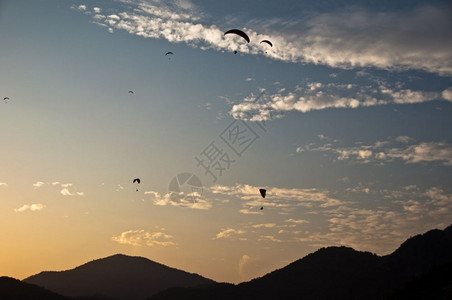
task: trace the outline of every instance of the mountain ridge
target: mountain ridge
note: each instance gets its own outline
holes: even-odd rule
[[[89,297],[93,295],[101,295],[116,299],[144,299],[158,292],[170,287],[177,286],[187,287],[204,284],[214,283],[214,281],[203,277],[197,274],[191,273],[166,266],[143,257],[133,256],[129,256],[122,254],[116,254],[111,256],[94,260],[69,270],[61,271],[44,271],[24,279],[24,282],[35,284],[65,296],[76,297],[84,296]]]
[[[403,296],[416,294],[431,295],[449,295],[452,290],[452,277],[446,266],[452,265],[452,225],[443,230],[435,229],[410,237],[390,254],[381,256],[365,251],[358,251],[352,248],[343,246],[324,247],[266,275],[239,284],[219,283],[196,274],[190,273],[166,266],[143,257],[116,254],[108,257],[97,259],[66,271],[44,271],[25,279],[24,282],[33,283],[60,294],[73,297],[107,296],[113,299],[149,299],[156,300],[179,299],[248,299],[252,298],[267,299],[300,299],[301,294],[303,299],[396,299]],[[90,289],[90,284],[106,286],[113,290]],[[45,283],[42,278],[60,283],[59,288]],[[432,278],[440,278],[445,277],[441,282],[432,282]],[[65,294],[61,292],[61,284],[66,288]],[[150,274],[137,276],[147,270]],[[425,289],[414,293],[416,289]],[[190,278],[189,283],[183,279]],[[153,289],[150,285],[159,287]],[[167,285],[168,280],[173,283]]]

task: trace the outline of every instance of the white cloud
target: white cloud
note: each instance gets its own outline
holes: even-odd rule
[[[253,121],[262,121],[269,120],[273,118],[280,118],[282,113],[289,111],[296,111],[305,113],[316,110],[321,110],[335,108],[343,108],[354,109],[362,107],[367,107],[392,104],[410,104],[421,103],[434,100],[442,100],[441,92],[433,92],[415,91],[398,87],[390,88],[387,83],[381,83],[379,78],[369,82],[368,86],[364,85],[362,86],[347,84],[330,83],[326,84],[309,82],[297,86],[294,90],[285,93],[279,92],[272,94],[264,92],[263,96],[259,97],[258,101],[250,101],[250,99],[254,99],[253,95],[244,98],[242,102],[233,105],[229,112],[230,115],[237,119]]]
[[[442,92],[442,96],[445,100],[452,101],[452,87],[450,87],[446,89]]]
[[[76,194],[70,192],[67,188],[65,188],[61,190],[60,193],[64,196],[72,196]]]
[[[259,191],[260,187],[243,184],[238,184],[234,186],[230,186],[216,185],[210,188],[212,193],[231,197],[231,196],[243,200],[242,204],[242,209],[238,211],[243,214],[263,214],[259,209],[261,206],[271,208],[278,209],[280,214],[285,214],[291,211],[297,207],[323,208],[341,205],[342,201],[329,196],[329,192],[323,189],[309,188],[311,189],[279,188],[275,187],[271,188],[267,188],[267,195],[265,199],[260,196]]]
[[[87,7],[86,5],[79,5],[78,8],[80,11],[86,11]]]
[[[3,182],[0,182],[0,187],[4,186],[4,187],[8,186],[8,184]]]
[[[40,181],[37,182],[32,185],[36,188],[42,187],[45,183]]]
[[[273,20],[270,26],[251,26],[265,31],[258,33],[250,29],[245,30],[252,41],[248,45],[239,38],[223,35],[224,28],[220,29],[215,25],[209,25],[207,20],[197,7],[192,4],[187,5],[180,2],[142,2],[134,3],[127,3],[134,5],[128,11],[118,12],[119,20],[105,20],[111,29],[121,29],[133,34],[148,38],[164,38],[171,42],[184,42],[194,47],[232,51],[236,50],[245,53],[264,55],[273,59],[297,63],[301,62],[326,65],[338,68],[371,67],[386,69],[419,69],[440,74],[452,74],[452,42],[448,38],[452,32],[449,23],[449,10],[441,7],[424,6],[409,10],[389,12],[371,12],[356,8],[317,15],[311,19],[292,24],[290,32],[286,32],[282,23],[287,23],[286,20]],[[259,42],[263,39],[270,39],[273,43],[272,51],[266,51]],[[80,5],[79,10],[86,11],[86,6]],[[267,24],[268,20],[261,21]]]
[[[309,223],[309,221],[302,219],[294,219],[290,218],[290,219],[285,220],[285,222],[296,224],[304,224]]]
[[[273,228],[277,225],[274,223],[266,223],[264,224],[257,224],[251,226],[254,228]]]
[[[38,203],[39,204],[32,204],[30,205],[26,204],[17,209],[14,209],[15,212],[23,212],[28,210],[33,211],[38,211],[43,210],[46,206],[42,204]]]
[[[226,229],[222,229],[213,239],[220,239],[222,238],[229,239],[237,235],[241,235],[245,233],[245,231],[239,229],[227,228]]]
[[[447,8],[428,6],[423,6],[415,9],[393,12],[370,12],[360,9],[349,9],[343,12],[326,13],[315,17],[308,23],[310,28],[304,36],[299,37],[298,47],[292,51],[294,56],[302,53],[306,60],[315,63],[321,63],[336,67],[371,66],[386,69],[420,69],[441,74],[452,74],[452,53],[448,50],[452,48],[451,38],[452,28],[449,23],[450,12]]]
[[[196,188],[192,188],[191,191],[182,192],[178,193],[173,192],[169,192],[165,194],[161,194],[155,191],[146,191],[144,194],[149,196],[155,205],[160,206],[165,206],[169,205],[174,206],[186,207],[194,209],[205,210],[212,208],[212,203],[202,196],[202,191]]]
[[[309,151],[320,152],[327,152],[334,153],[337,160],[352,160],[359,163],[384,163],[391,162],[395,160],[401,160],[407,163],[437,163],[446,166],[452,166],[452,144],[440,142],[434,143],[421,142],[416,144],[407,145],[403,147],[391,147],[392,140],[376,142],[374,145],[363,145],[348,147],[342,147],[336,146],[330,143],[321,146],[315,147],[311,145],[297,147],[297,152]],[[408,136],[399,136],[393,140],[397,142],[407,144],[416,141]]]
[[[98,7],[94,7],[93,10],[96,14],[99,14],[101,11],[102,10]]]
[[[123,232],[120,235],[112,237],[112,240],[121,244],[125,244],[135,246],[173,246],[177,244],[169,239],[174,238],[170,235],[160,232],[155,232],[151,233],[147,232],[143,229],[140,230],[131,230]]]

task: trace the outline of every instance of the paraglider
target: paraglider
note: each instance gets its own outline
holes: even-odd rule
[[[134,95],[134,93],[131,89],[128,93],[132,95],[133,93]]]
[[[266,194],[266,189],[259,189],[260,195],[261,193],[262,198],[265,198]]]
[[[233,29],[226,31],[224,34],[224,35],[229,34],[236,34],[240,36],[245,39],[249,44],[250,40],[247,34],[242,31],[238,29]]]
[[[269,45],[271,47],[273,47],[273,44],[268,40],[262,40],[260,43],[260,44],[265,43]],[[264,52],[267,53],[267,51]]]
[[[5,102],[6,104],[9,99],[10,101],[10,98],[9,97],[4,97],[3,99]]]
[[[133,181],[133,183],[135,183],[140,184],[141,180],[139,178],[135,178]],[[138,188],[135,190],[138,191]]]
[[[273,47],[272,43],[268,40],[263,40],[259,43],[266,43],[272,47]]]
[[[172,55],[174,55],[174,53],[172,52],[166,52],[165,56]],[[167,58],[170,59],[171,59],[170,56]]]

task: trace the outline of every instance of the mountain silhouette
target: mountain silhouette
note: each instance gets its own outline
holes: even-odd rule
[[[215,284],[207,287],[179,288],[172,288],[157,294],[148,299],[155,300],[182,299],[214,299],[218,300],[227,299],[338,299],[452,299],[452,279],[450,266],[452,262],[452,225],[444,230],[432,230],[424,234],[413,237],[404,242],[398,249],[391,254],[384,256],[380,256],[367,252],[362,252],[346,247],[333,247],[323,248],[296,261],[283,268],[272,272],[262,277],[236,285]]]
[[[63,271],[45,271],[22,280],[25,282],[35,284],[62,295],[73,297],[90,297],[94,295],[108,297],[112,299],[138,300],[142,300],[156,293],[171,287],[188,287],[214,283],[214,281],[201,276],[165,266],[142,257],[133,257],[120,254],[92,261],[71,270]]]
[[[68,298],[62,296],[38,286],[33,284],[26,283],[16,279],[9,277],[4,276],[0,278],[0,299],[5,300],[18,300],[33,299],[60,300],[64,300]]]

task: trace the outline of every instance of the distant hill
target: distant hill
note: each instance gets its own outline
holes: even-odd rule
[[[37,300],[41,299],[52,300],[66,300],[67,298],[33,284],[25,283],[19,280],[13,278],[7,277],[0,277],[0,299],[5,300]]]
[[[346,247],[333,247],[323,248],[296,261],[283,268],[272,272],[262,277],[237,285],[218,284],[202,288],[173,288],[148,298],[154,300],[185,299],[214,299],[218,300],[227,299],[257,299],[261,300],[270,299],[444,299],[451,299],[452,283],[450,266],[452,262],[452,225],[444,230],[432,230],[424,234],[410,238],[391,254],[382,257],[366,252],[362,252]]]
[[[25,282],[35,284],[65,296],[77,297],[104,296],[114,299],[135,300],[143,300],[152,295],[171,287],[190,287],[215,283],[214,281],[201,276],[165,266],[142,257],[133,257],[120,254],[92,261],[71,270],[55,272],[56,271],[45,271],[22,280]]]

